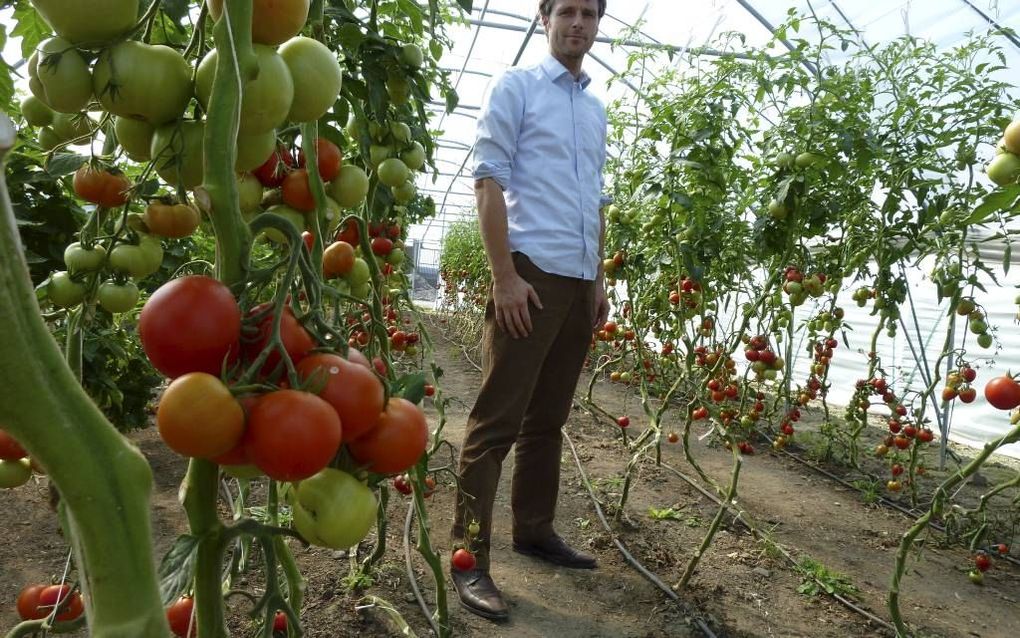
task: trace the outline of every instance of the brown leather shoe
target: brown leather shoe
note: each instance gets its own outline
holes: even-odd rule
[[[509,619],[509,608],[488,572],[478,569],[462,571],[451,569],[451,576],[462,605],[470,612],[490,620],[503,621]]]
[[[570,547],[559,535],[554,535],[542,541],[526,543],[514,541],[513,548],[518,553],[535,557],[556,565],[570,568],[585,569],[593,569],[597,567],[597,561],[593,556]]]

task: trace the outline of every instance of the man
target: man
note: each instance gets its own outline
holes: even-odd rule
[[[498,621],[508,618],[508,606],[488,573],[493,504],[504,457],[516,442],[512,493],[513,549],[565,568],[596,568],[595,558],[571,547],[552,529],[559,484],[562,433],[594,327],[603,324],[608,314],[602,271],[604,220],[601,211],[601,173],[605,162],[606,116],[602,103],[586,90],[591,80],[582,70],[582,60],[593,44],[607,0],[540,0],[539,11],[551,53],[535,67],[511,69],[495,83],[478,122],[474,174],[481,234],[494,281],[485,316],[482,387],[469,418],[460,459],[461,490],[452,534],[455,545],[466,545],[470,535],[477,560],[476,568],[451,574],[462,604],[475,614]]]

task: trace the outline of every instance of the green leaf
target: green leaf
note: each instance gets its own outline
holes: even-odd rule
[[[395,381],[392,388],[392,395],[399,396],[415,404],[419,404],[425,396],[425,387],[426,381],[424,372],[417,372],[402,376]]]
[[[51,31],[49,26],[26,0],[20,0],[14,11],[14,17],[17,24],[11,32],[11,36],[22,38],[21,48],[23,57],[27,59],[35,52],[39,43],[51,36]]]
[[[57,177],[70,174],[74,172],[87,161],[87,157],[73,153],[65,153],[56,153],[48,163],[46,169],[49,174]]]
[[[1011,185],[995,191],[986,196],[983,202],[978,206],[967,220],[966,224],[978,224],[982,223],[989,217],[995,213],[1001,211],[1009,211],[1013,209],[1020,200],[1020,184],[1016,185]]]
[[[1008,274],[1009,268],[1010,270],[1012,248],[1011,243],[1007,242],[1005,246],[1003,257],[1003,266],[1004,274]]]
[[[445,93],[446,107],[446,111],[448,114],[453,112],[459,103],[459,96],[456,91],[451,88]]]
[[[365,38],[363,33],[357,24],[348,22],[341,26],[339,34],[339,40],[348,55],[353,55],[361,45]]]
[[[472,0],[456,0],[461,9],[467,13],[469,13],[473,10],[472,5]]]
[[[164,556],[159,567],[158,572],[162,600],[165,606],[169,605],[189,589],[194,575],[194,567],[199,541],[198,537],[186,534],[178,537],[172,546]]]

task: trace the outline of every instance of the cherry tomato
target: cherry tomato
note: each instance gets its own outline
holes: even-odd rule
[[[452,557],[452,564],[454,568],[459,571],[467,571],[473,569],[477,563],[474,554],[463,548],[458,548],[454,553]]]

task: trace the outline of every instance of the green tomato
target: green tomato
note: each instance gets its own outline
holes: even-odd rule
[[[978,335],[977,340],[978,345],[982,348],[985,349],[991,348],[993,344],[993,338],[988,332]]]
[[[371,278],[371,273],[367,262],[362,257],[356,257],[352,269],[345,277],[353,290],[364,284],[368,284]]]
[[[87,63],[71,43],[61,37],[53,37],[41,43],[30,58],[28,63],[29,87],[33,94],[53,110],[65,113],[78,113],[86,107],[93,94],[92,82]]]
[[[49,126],[53,122],[54,112],[48,105],[39,98],[33,95],[29,95],[21,101],[20,108],[23,116],[28,124],[35,127]]]
[[[289,206],[281,204],[270,207],[264,214],[275,214],[281,216],[292,224],[299,234],[305,230],[306,222],[304,214]],[[263,231],[264,235],[272,242],[282,244],[288,241],[285,234],[276,228],[270,228]]]
[[[365,201],[370,185],[370,180],[364,170],[355,165],[345,164],[338,175],[329,185],[329,194],[342,208],[354,208],[359,206]]]
[[[409,169],[399,158],[389,158],[380,163],[377,170],[378,177],[380,182],[388,186],[395,188],[404,184],[411,176]]]
[[[30,480],[32,471],[30,461],[26,458],[11,461],[5,460],[0,460],[0,488],[10,489],[18,487],[25,484]]]
[[[139,247],[142,251],[145,261],[145,265],[148,271],[142,276],[144,277],[157,272],[161,266],[164,256],[164,252],[160,238],[154,235],[148,235],[139,233],[140,237]]]
[[[45,127],[40,129],[37,140],[43,151],[49,152],[65,141],[49,127]]]
[[[86,249],[78,242],[74,242],[66,247],[63,257],[68,270],[72,273],[84,273],[98,271],[102,266],[107,254],[105,248],[101,245],[96,244],[90,249]]]
[[[241,109],[240,132],[246,134],[264,133],[277,128],[286,121],[294,99],[294,81],[285,61],[272,47],[256,43],[253,48],[257,57],[259,72],[257,77],[247,83],[244,87]],[[196,76],[196,94],[204,109],[208,107],[215,75],[218,56],[215,48],[200,62]]]
[[[77,45],[92,45],[101,44],[115,39],[127,33],[135,24],[139,16],[139,0],[92,0],[85,2],[78,0],[32,0],[32,4],[37,12],[52,28],[55,32]]]
[[[257,178],[253,175],[249,173],[245,173],[238,176],[238,189],[241,213],[246,216],[250,216],[260,209],[264,192],[263,187]]]
[[[407,256],[405,250],[396,248],[389,253],[385,260],[396,269],[399,270],[399,268],[404,262]]]
[[[182,121],[157,128],[152,138],[150,153],[154,161],[157,174],[171,186],[181,185],[186,189],[191,189],[201,184],[203,180],[203,155],[205,123],[196,121]]]
[[[418,69],[424,64],[424,56],[421,48],[414,44],[405,44],[401,49],[400,57],[402,62],[407,66],[413,69]]]
[[[817,165],[824,161],[824,158],[818,154],[810,152],[805,152],[798,155],[795,159],[795,166],[802,169]]]
[[[365,282],[358,285],[350,285],[350,294],[355,297],[363,300],[368,299],[372,290],[371,284],[369,282]]]
[[[62,142],[66,142],[72,140],[82,138],[92,133],[92,121],[87,115],[80,113],[69,114],[63,113],[55,114],[53,123],[51,127],[53,131]]]
[[[334,105],[340,92],[342,80],[342,73],[336,54],[320,42],[311,38],[297,36],[282,44],[278,51],[290,72],[293,82],[293,101],[287,118],[294,122],[309,122],[318,120]]]
[[[969,323],[969,330],[974,334],[978,335],[986,333],[988,329],[986,322],[982,320],[971,320]]]
[[[68,273],[64,271],[60,271],[52,274],[47,285],[47,295],[52,303],[57,307],[66,308],[74,307],[80,304],[84,299],[86,292],[86,288],[84,284],[74,281]]]
[[[987,165],[986,170],[988,177],[998,186],[1003,187],[1017,182],[1020,177],[1020,157],[1009,152],[1005,152],[997,156]]]
[[[392,155],[392,149],[389,145],[372,144],[369,148],[369,166],[374,169]]]
[[[116,245],[109,253],[109,267],[116,272],[124,274],[136,279],[141,279],[151,274],[148,257],[143,249],[138,245],[123,243]]]
[[[375,525],[377,512],[377,503],[374,493],[364,484],[351,475],[336,469],[327,467],[311,477],[298,483],[288,495],[292,508],[295,529],[312,544],[335,549],[345,549],[359,543]]]
[[[150,45],[134,40],[126,40],[102,52],[93,70],[93,89],[104,109],[113,114],[134,119],[143,119],[155,127],[175,120],[181,116],[192,96],[191,67],[181,54],[172,48],[162,45]]]
[[[390,133],[394,141],[401,145],[405,145],[411,142],[412,132],[410,128],[406,123],[398,121],[394,121],[389,124]]]
[[[277,147],[276,131],[272,129],[264,133],[244,135],[238,135],[237,142],[237,158],[234,169],[240,172],[249,171],[259,167],[270,157]]]
[[[117,116],[114,127],[117,139],[129,158],[137,162],[148,162],[151,158],[152,139],[156,129],[146,121],[126,118]]]
[[[780,220],[785,219],[787,216],[789,211],[785,203],[777,199],[773,199],[768,206],[768,213],[773,219]]]
[[[415,171],[419,170],[425,165],[426,159],[426,153],[424,147],[419,142],[415,141],[411,143],[411,148],[406,150],[401,153],[400,157],[410,170]]]
[[[790,168],[794,166],[796,157],[791,153],[785,151],[778,154],[776,158],[776,166],[780,168]]]
[[[129,311],[135,307],[139,298],[139,289],[133,282],[129,281],[119,285],[115,280],[110,279],[100,284],[98,288],[97,297],[99,305],[111,313],[121,313]]]
[[[409,180],[399,186],[392,189],[392,192],[395,202],[402,205],[406,204],[412,201],[417,193],[416,187],[413,181]]]

